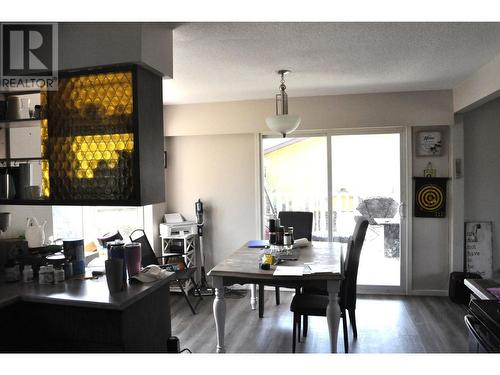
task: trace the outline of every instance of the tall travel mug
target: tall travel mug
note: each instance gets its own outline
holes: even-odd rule
[[[129,278],[139,273],[141,269],[141,243],[131,243],[125,245],[125,259],[127,267]]]
[[[115,293],[121,291],[123,288],[123,259],[110,259],[105,261],[105,265],[106,277],[108,288],[111,293]]]
[[[123,242],[119,241],[114,241],[112,242],[108,242],[107,247],[108,245],[108,259],[120,259],[122,260],[123,268],[123,273],[122,271],[123,277],[123,282],[125,285],[127,278],[127,273],[125,257],[125,246]]]

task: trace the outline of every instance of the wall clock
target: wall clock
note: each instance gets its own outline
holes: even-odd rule
[[[442,148],[442,135],[440,131],[419,131],[416,136],[416,152],[417,156],[440,156]]]

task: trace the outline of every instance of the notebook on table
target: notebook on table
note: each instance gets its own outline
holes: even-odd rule
[[[248,240],[247,247],[250,248],[265,248],[269,246],[269,242],[266,240],[250,240],[249,242]]]

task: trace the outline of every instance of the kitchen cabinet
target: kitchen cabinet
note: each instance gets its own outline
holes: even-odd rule
[[[86,353],[135,352],[167,352],[167,342],[171,334],[170,301],[169,285],[173,276],[151,283],[128,283],[123,291],[110,294],[106,282],[105,276],[95,280],[83,280],[76,278],[54,285],[40,285],[36,282],[28,284],[18,283],[0,284],[0,353],[45,353],[82,352]]]
[[[41,199],[23,200],[18,198],[0,202],[4,204],[96,205],[146,205],[164,201],[163,106],[162,99],[162,77],[146,67],[134,63],[59,72],[58,91],[43,91],[39,92],[43,118],[39,120],[41,143],[41,156],[35,160],[41,164]]]

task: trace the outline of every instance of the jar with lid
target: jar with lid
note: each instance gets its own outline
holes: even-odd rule
[[[64,282],[65,278],[65,272],[63,268],[62,267],[58,267],[54,269],[54,283],[60,283]]]
[[[39,284],[42,285],[48,284],[47,279],[47,275],[48,271],[47,266],[41,266],[39,270],[38,277]]]
[[[5,266],[5,278],[6,282],[15,282],[19,281],[21,277],[20,270],[20,266],[18,262],[13,260],[9,260]]]
[[[51,264],[50,263],[47,267],[48,271],[48,284],[53,284],[54,282],[54,266]]]
[[[287,248],[291,248],[292,246],[292,233],[289,232],[288,229],[284,231],[283,240],[283,245]]]
[[[50,266],[41,266],[39,272],[39,284],[44,285],[48,285],[53,284],[54,278],[54,269],[52,265],[48,265]]]
[[[24,283],[29,283],[33,282],[34,276],[33,269],[31,265],[25,265],[23,271],[23,276],[22,278]]]
[[[291,245],[295,244],[294,243],[294,228],[292,227],[288,227],[287,230],[289,233],[291,237]]]

